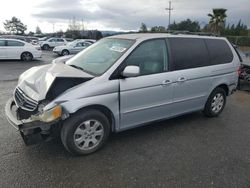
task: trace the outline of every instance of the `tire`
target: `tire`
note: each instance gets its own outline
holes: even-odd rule
[[[84,110],[86,111],[81,111],[73,115],[63,123],[63,126],[61,132],[61,139],[64,146],[70,153],[77,155],[87,155],[92,153],[98,150],[104,145],[107,140],[110,133],[110,124],[108,118],[104,114],[99,111],[95,110]]]
[[[71,53],[67,50],[66,49],[62,50],[62,51],[61,55],[64,56],[69,55]]]
[[[207,101],[203,113],[208,117],[216,117],[220,115],[224,108],[226,104],[226,92],[223,88],[217,87],[219,88],[214,89],[212,93],[210,95]]]
[[[43,50],[49,50],[49,48],[50,48],[48,44],[44,44],[42,47]]]
[[[33,59],[33,55],[29,52],[23,52],[21,55],[21,60],[27,62],[34,60]]]

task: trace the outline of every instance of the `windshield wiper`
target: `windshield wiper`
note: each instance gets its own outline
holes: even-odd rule
[[[82,71],[93,76],[94,76],[94,74],[85,70],[81,67],[76,65],[68,65],[70,66],[77,69]]]
[[[84,69],[83,68],[76,65],[70,65],[71,67],[84,71]]]

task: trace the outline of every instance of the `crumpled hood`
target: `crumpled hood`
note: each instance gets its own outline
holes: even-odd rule
[[[18,86],[25,94],[31,98],[36,101],[40,101],[45,99],[46,95],[56,78],[93,78],[93,76],[89,74],[77,69],[65,64],[61,63],[52,63],[52,64],[34,67],[28,70],[21,75],[18,82]]]

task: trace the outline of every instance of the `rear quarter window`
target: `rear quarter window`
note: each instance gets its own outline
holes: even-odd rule
[[[231,49],[228,44],[225,40],[217,39],[205,39],[207,46],[210,57],[211,66],[212,65],[224,64],[229,63],[233,61],[233,54],[231,50]]]
[[[171,61],[170,70],[179,70],[195,68],[200,67],[208,66],[210,65],[209,60],[209,56],[206,45],[204,39],[192,38],[169,38],[168,41],[169,49],[171,56]]]

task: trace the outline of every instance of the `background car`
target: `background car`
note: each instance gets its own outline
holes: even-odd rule
[[[20,40],[14,39],[2,39],[1,37],[0,42],[0,59],[20,59],[24,61],[30,61],[34,59],[32,58],[40,58],[42,54],[41,49],[39,46],[35,46],[31,44]]]
[[[94,40],[78,39],[79,40],[74,40],[74,41],[69,43],[66,45],[59,46],[54,48],[53,51],[55,53],[59,55],[66,56],[64,55],[75,54],[79,52],[93,44],[96,41]]]
[[[47,40],[40,43],[41,48],[44,50],[49,50],[49,48],[53,48],[57,46],[66,45],[68,43],[66,39],[62,38],[51,38],[47,39]]]

